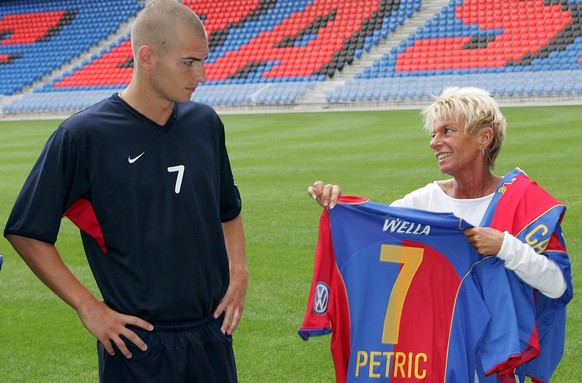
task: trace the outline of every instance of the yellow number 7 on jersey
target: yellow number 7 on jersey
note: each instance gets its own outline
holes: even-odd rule
[[[382,343],[387,344],[397,344],[403,305],[413,278],[423,260],[424,249],[413,247],[383,244],[381,249],[380,260],[386,262],[390,262],[397,263],[402,265],[391,292],[385,317],[382,338]]]

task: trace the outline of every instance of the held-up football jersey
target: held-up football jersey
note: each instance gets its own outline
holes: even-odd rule
[[[536,338],[525,351],[519,339],[519,330],[509,284],[503,263],[494,257],[482,257],[471,247],[462,231],[471,226],[450,213],[432,213],[419,210],[386,206],[357,197],[343,196],[333,210],[325,209],[321,217],[314,273],[306,315],[298,334],[306,340],[311,336],[332,333],[331,348],[338,382],[472,382],[475,377],[475,366],[478,361],[489,375],[513,367],[537,352]]]

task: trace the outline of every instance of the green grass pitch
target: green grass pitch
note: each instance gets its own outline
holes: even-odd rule
[[[303,342],[296,333],[305,311],[312,270],[320,208],[306,196],[306,187],[317,179],[341,184],[344,194],[356,194],[387,203],[433,180],[442,178],[428,144],[430,137],[422,130],[419,110],[355,111],[314,113],[223,115],[232,165],[242,195],[250,279],[244,318],[234,337],[240,381],[244,383],[271,382],[334,382],[334,374],[329,347],[329,335]],[[0,383],[97,382],[97,363],[94,338],[85,330],[75,313],[37,280],[5,239],[0,238],[0,250],[5,259],[0,276]],[[573,266],[575,285],[581,287],[582,218],[582,106],[508,107],[503,109],[508,121],[508,134],[494,172],[501,175],[518,166],[568,206],[568,212],[563,226]],[[59,121],[0,121],[0,224],[2,229],[19,190],[42,146]],[[582,372],[579,356],[582,349],[582,304],[576,296],[569,306],[565,355],[551,382],[579,382]],[[97,294],[96,287],[83,254],[77,230],[64,220],[57,246],[73,272]]]

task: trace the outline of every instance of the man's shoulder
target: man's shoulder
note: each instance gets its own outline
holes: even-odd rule
[[[115,104],[113,97],[109,97],[98,102],[70,116],[61,123],[61,127],[62,127],[71,132],[75,132],[79,130],[84,130],[94,126],[99,126],[103,120],[110,119],[115,119],[119,122],[115,115],[117,114]]]

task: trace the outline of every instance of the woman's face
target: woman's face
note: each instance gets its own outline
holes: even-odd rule
[[[465,122],[463,118],[456,119],[456,116],[441,116],[435,120],[432,132],[432,137],[430,144],[438,161],[439,168],[442,173],[455,177],[466,172],[472,172],[482,165],[482,157],[480,153],[481,146],[478,139],[479,135],[470,136],[465,133]]]

